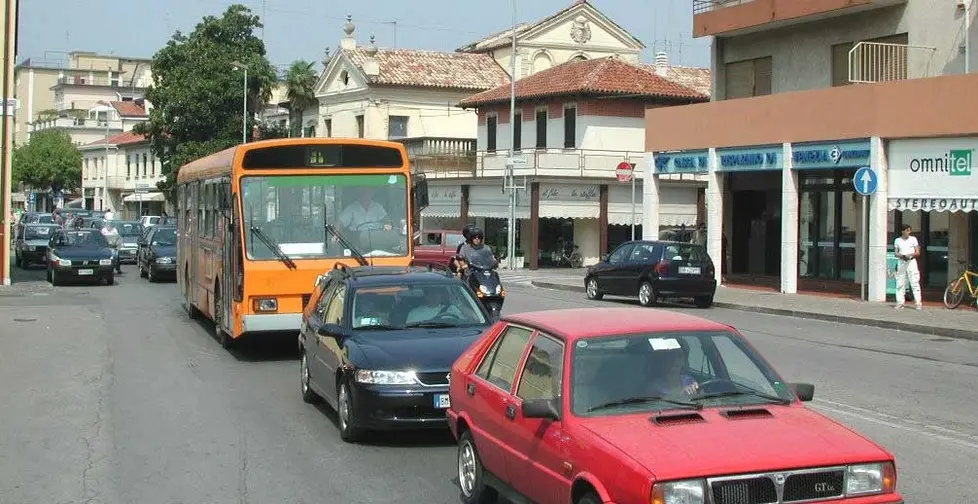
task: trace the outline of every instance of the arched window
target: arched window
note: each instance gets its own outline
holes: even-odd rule
[[[585,55],[581,54],[575,56],[570,60],[573,61],[585,61],[588,59]]]

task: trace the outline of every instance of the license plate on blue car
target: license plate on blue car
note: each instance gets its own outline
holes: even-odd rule
[[[448,394],[434,394],[434,407],[440,409],[445,409],[450,407],[450,398]]]

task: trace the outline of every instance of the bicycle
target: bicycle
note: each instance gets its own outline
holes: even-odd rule
[[[944,292],[944,304],[947,309],[955,309],[963,302],[966,291],[964,287],[967,287],[967,293],[970,297],[972,301],[978,303],[978,273],[978,269],[973,265],[969,265],[964,271],[959,278],[950,281]],[[964,261],[959,261],[960,264],[968,264]]]

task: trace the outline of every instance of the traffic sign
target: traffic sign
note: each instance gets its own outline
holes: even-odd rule
[[[511,157],[507,158],[507,165],[520,166],[526,166],[527,162],[525,157]]]
[[[855,191],[861,195],[866,196],[872,195],[876,192],[878,185],[878,176],[872,168],[866,166],[858,169],[853,178],[853,183]]]
[[[616,175],[619,182],[628,182],[632,180],[635,164],[624,161],[617,165],[616,170]]]

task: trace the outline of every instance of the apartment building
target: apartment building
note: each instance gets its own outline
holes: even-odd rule
[[[152,82],[151,59],[129,58],[79,51],[68,53],[66,60],[28,58],[15,67],[15,96],[18,100],[18,107],[15,113],[15,143],[21,144],[27,143],[31,132],[55,127],[67,130],[79,146],[93,141],[92,135],[100,135],[105,133],[92,131],[99,129],[98,118],[92,111],[104,102],[118,102],[136,100],[144,97],[144,91]],[[110,134],[122,133],[123,123],[110,125]]]
[[[695,37],[712,36],[713,101],[684,107],[646,109],[647,170],[656,174],[695,173],[707,175],[707,222],[709,250],[731,283],[767,284],[787,293],[816,290],[857,293],[865,280],[869,301],[883,301],[894,292],[892,243],[903,223],[910,224],[924,249],[919,260],[925,297],[940,298],[949,277],[960,271],[959,261],[978,263],[978,218],[978,175],[972,176],[972,154],[978,147],[978,122],[973,119],[978,77],[967,72],[976,62],[967,42],[973,31],[965,1],[915,0],[691,0]],[[861,221],[862,199],[855,184],[867,189],[873,180],[853,180],[857,170],[867,166],[875,173],[876,189],[867,199],[868,219]],[[655,209],[647,209],[645,228],[655,217]]]
[[[82,189],[85,208],[103,211],[111,209],[122,218],[135,220],[144,215],[159,215],[166,207],[165,197],[156,186],[165,178],[162,171],[162,163],[151,151],[149,139],[129,131],[94,141],[79,147],[83,157],[82,166]]]

